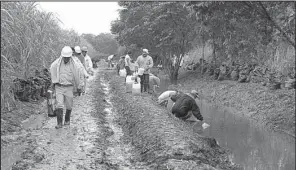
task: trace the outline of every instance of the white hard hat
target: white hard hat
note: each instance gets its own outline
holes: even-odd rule
[[[143,49],[143,53],[149,54],[148,49]]]
[[[75,48],[74,48],[76,53],[81,53],[81,50],[79,46],[75,46]]]
[[[67,46],[66,46],[62,49],[61,54],[61,56],[64,57],[71,57],[73,52],[72,51],[71,47]]]
[[[84,51],[88,51],[87,47],[85,46],[83,46],[81,50]]]

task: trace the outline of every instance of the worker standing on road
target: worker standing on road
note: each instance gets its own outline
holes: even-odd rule
[[[89,76],[87,73],[85,68],[81,62],[81,60],[77,57],[81,57],[81,51],[79,46],[77,46],[74,48],[75,47],[71,47],[73,52],[73,53],[72,57],[74,61],[78,64],[79,68],[79,71],[83,74],[80,74],[81,79],[84,80],[86,78],[90,77]],[[83,86],[84,88],[86,84],[85,81],[83,81]],[[79,96],[82,94],[78,94]],[[76,92],[75,95],[77,95]],[[74,49],[76,48],[76,50]]]
[[[132,75],[131,67],[132,65],[130,55],[132,54],[131,51],[128,51],[126,56],[125,57],[125,67],[127,75],[126,73],[127,77],[128,75]]]
[[[88,50],[86,46],[83,46],[81,50],[82,52],[83,57],[84,55],[85,65],[85,66],[87,73],[93,76],[94,72],[93,68],[93,64],[91,59],[89,55],[87,54]]]
[[[132,74],[132,71],[131,70],[132,64],[130,56],[132,54],[131,51],[128,51],[127,54],[124,59],[126,72],[126,77],[129,76],[133,75]],[[126,78],[125,79],[126,81]]]
[[[183,120],[186,120],[190,118],[197,119],[201,121],[203,120],[203,118],[200,112],[200,110],[196,103],[195,99],[198,98],[198,92],[195,90],[193,90],[189,93],[185,94],[181,94],[173,95],[171,98],[171,100],[175,102],[175,103],[172,108],[172,113],[177,117]]]
[[[140,75],[141,83],[141,92],[148,92],[149,88],[149,76],[150,70],[153,66],[153,61],[152,57],[148,55],[149,53],[147,49],[143,49],[143,53],[137,59],[135,63],[136,65],[136,69],[137,71],[139,67],[140,68],[144,69],[144,71],[143,75]]]
[[[84,94],[86,89],[86,85],[87,79],[89,76],[88,72],[87,74],[86,63],[84,57],[82,54],[82,51],[80,47],[79,46],[75,46],[75,55],[81,62],[83,67],[84,79],[84,87],[83,85],[84,89],[83,87],[82,92]]]
[[[112,64],[113,58],[117,55],[114,54],[109,56],[108,57],[108,68],[111,69],[112,69]]]
[[[62,50],[61,52],[61,56],[57,59],[51,64],[50,69],[52,84],[56,94],[56,108],[55,112],[57,116],[57,124],[56,129],[61,128],[63,124],[63,106],[65,103],[66,111],[65,117],[65,121],[64,125],[69,125],[70,123],[70,117],[73,105],[73,92],[80,92],[83,86],[83,80],[80,75],[81,74],[78,63],[72,58],[72,50],[69,46],[65,46]]]

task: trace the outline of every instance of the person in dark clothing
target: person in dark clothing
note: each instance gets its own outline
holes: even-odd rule
[[[177,117],[183,120],[187,120],[189,118],[193,115],[195,117],[199,120],[202,121],[203,119],[202,115],[201,115],[199,107],[197,105],[195,100],[198,96],[198,95],[197,91],[193,90],[188,94],[185,94],[181,93],[174,95],[171,98],[171,100],[175,102],[175,103],[172,108],[172,113]]]

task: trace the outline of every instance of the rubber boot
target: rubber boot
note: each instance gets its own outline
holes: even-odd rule
[[[71,110],[66,110],[65,119],[65,121],[64,125],[70,125],[70,122]]]
[[[57,129],[62,128],[63,118],[63,109],[61,108],[57,109],[56,108],[57,122],[57,126],[55,128]]]

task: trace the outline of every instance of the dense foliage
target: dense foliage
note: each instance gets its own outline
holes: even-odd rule
[[[50,64],[55,59],[60,56],[60,53],[63,46],[68,45],[73,46],[79,44],[80,40],[78,34],[74,31],[62,30],[59,25],[59,20],[51,13],[45,12],[38,10],[36,6],[37,4],[33,2],[1,2],[1,111],[8,109],[10,110],[14,101],[12,93],[13,80],[17,78],[25,79],[25,80],[34,75],[36,69],[40,71],[44,68],[49,68]]]
[[[118,47],[119,47],[113,35],[109,33],[102,33],[98,35],[88,34],[82,34],[82,37],[88,41],[94,48],[97,52],[98,51],[96,58],[103,58],[109,55],[117,53]]]
[[[193,2],[124,2],[122,1],[118,3],[122,8],[120,11],[120,19],[113,21],[111,31],[116,37],[119,44],[130,49],[135,49],[147,48],[151,51],[151,55],[162,62],[170,76],[172,82],[176,83],[179,69],[179,64],[182,59],[188,52],[196,47],[202,47],[207,43],[211,44],[213,51],[211,55],[211,61],[220,63],[226,60],[230,60],[240,62],[251,62],[261,64],[269,63],[274,66],[280,63],[282,68],[288,68],[284,70],[279,67],[275,67],[278,71],[294,71],[295,67],[294,63],[295,59],[295,2],[229,2],[215,1],[203,2],[199,1]],[[175,57],[177,62],[172,62]],[[192,56],[201,58],[202,56]]]

